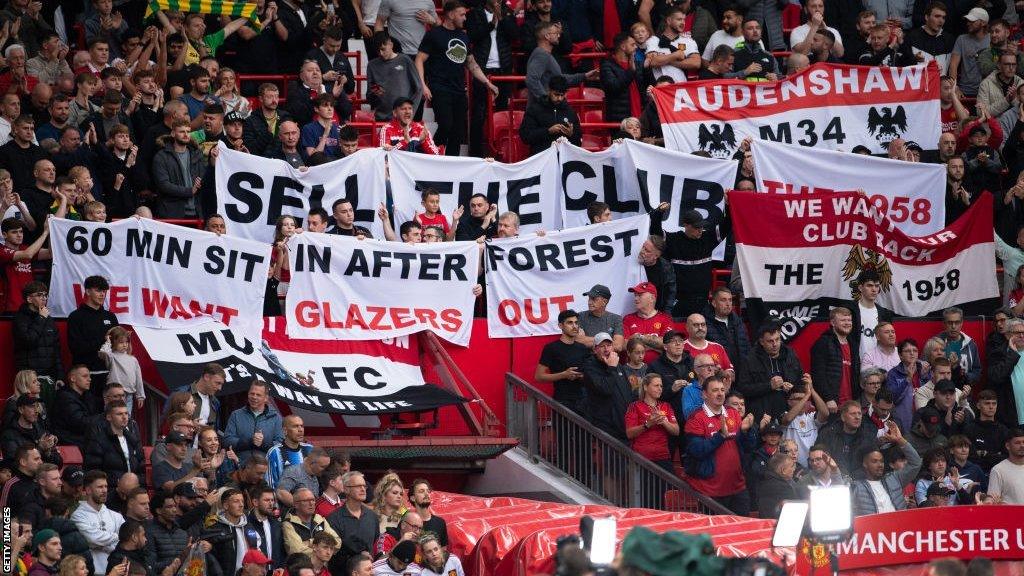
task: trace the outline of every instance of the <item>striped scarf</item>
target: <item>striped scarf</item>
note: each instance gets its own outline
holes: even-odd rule
[[[255,24],[259,25],[256,3],[239,0],[150,0],[146,13],[147,18],[151,16],[158,10],[173,11],[179,11],[185,13],[195,13],[247,18]]]

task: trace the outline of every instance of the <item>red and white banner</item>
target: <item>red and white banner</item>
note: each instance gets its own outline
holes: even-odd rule
[[[316,339],[377,340],[428,330],[453,343],[465,346],[469,344],[475,299],[472,291],[477,282],[480,246],[474,242],[451,242],[424,244],[409,244],[303,232],[288,239],[291,279],[287,295],[285,315],[288,319],[288,335],[293,338]]]
[[[109,224],[58,219],[50,220],[51,246],[54,261],[49,303],[56,317],[65,317],[77,308],[84,297],[83,280],[92,275],[104,276],[110,285],[105,306],[123,323],[138,326],[162,327],[204,323],[213,319],[223,322],[239,333],[251,336],[259,335],[262,325],[263,303],[271,250],[268,244],[231,236],[224,236],[149,219],[130,218]]]
[[[982,557],[994,560],[1024,560],[1024,530],[1016,520],[1024,510],[1023,506],[985,506],[935,507],[861,516],[854,519],[852,535],[849,540],[836,545],[836,554],[840,571],[924,563],[938,558],[959,558],[965,560]],[[813,546],[805,541],[798,551],[797,574],[808,574],[828,571],[829,559],[828,552],[820,545]]]
[[[848,151],[858,145],[864,145],[874,153],[883,153],[891,141],[897,138],[915,142],[925,149],[935,149],[940,134],[939,107],[940,78],[937,66],[933,64],[904,67],[876,67],[829,64],[816,64],[798,74],[773,82],[748,82],[741,80],[712,80],[668,85],[653,89],[667,148],[687,152],[703,150],[718,158],[730,158],[745,137]]]
[[[952,306],[998,297],[998,286],[992,268],[994,257],[991,195],[985,194],[954,224],[932,235],[912,238],[901,232],[889,218],[879,214],[867,197],[853,193],[781,195],[735,192],[729,198],[737,256],[748,306],[769,308],[769,312],[784,316],[786,307],[820,305],[816,317],[828,314],[828,304],[852,299],[850,285],[865,268],[879,272],[882,288],[878,304],[900,316],[918,317]]]
[[[646,280],[646,274],[638,259],[639,250],[649,234],[650,220],[646,214],[607,222],[548,233],[544,236],[530,235],[507,239],[497,239],[486,243],[485,256],[488,309],[488,328],[490,337],[519,337],[558,334],[557,317],[562,310],[571,309],[579,311],[587,309],[587,297],[583,295],[592,285],[602,284],[610,288],[611,296],[607,310],[624,315],[634,309],[632,296],[627,289]]]
[[[255,377],[268,382],[275,398],[292,406],[323,412],[350,414],[373,414],[417,411],[460,402],[461,398],[445,390],[425,383],[420,366],[418,339],[414,336],[402,336],[380,341],[312,340],[287,338],[284,317],[267,317],[261,340],[250,339],[238,334],[219,322],[211,322],[186,329],[135,328],[140,340],[169,389],[193,382],[208,362],[217,362],[225,368],[226,382],[221,394],[244,392]]]
[[[829,193],[840,191],[864,190],[879,213],[884,215],[903,232],[910,236],[920,236],[935,233],[945,226],[946,165],[901,161],[823,149],[815,149],[755,140],[751,144],[758,190],[772,194]]]

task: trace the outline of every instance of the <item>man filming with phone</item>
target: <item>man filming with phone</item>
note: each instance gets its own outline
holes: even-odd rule
[[[577,114],[570,106],[566,99],[568,83],[564,76],[552,76],[548,83],[548,92],[546,98],[532,98],[528,106],[518,133],[525,144],[530,145],[530,155],[537,154],[547,149],[557,140],[563,137],[576,146],[581,146],[581,128]]]

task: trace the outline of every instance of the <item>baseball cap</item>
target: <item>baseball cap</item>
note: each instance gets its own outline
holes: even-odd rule
[[[967,21],[981,21],[987,23],[989,22],[989,16],[988,12],[984,9],[979,7],[975,7],[970,10],[964,17]]]
[[[691,209],[683,213],[682,218],[682,222],[684,225],[688,225],[699,228],[705,228],[706,224],[702,215],[696,210]]]
[[[639,294],[648,293],[657,296],[657,288],[653,283],[649,282],[643,282],[629,288],[628,291],[635,294]]]
[[[780,424],[776,419],[772,419],[762,434],[776,434],[783,435],[783,430]]]
[[[165,438],[165,444],[187,444],[191,441],[183,434],[179,431],[173,430],[167,434]]]
[[[53,529],[46,528],[38,531],[34,534],[32,541],[32,547],[34,550],[51,539],[59,536],[59,534]]]
[[[972,127],[969,131],[969,136],[973,136],[977,134],[982,134],[988,136],[988,131],[984,125],[979,124]]]
[[[678,339],[685,340],[685,335],[681,332],[674,329],[670,329],[662,336],[663,343],[667,343],[674,339]]]
[[[596,284],[587,292],[582,295],[589,296],[602,297],[610,300],[611,294],[610,289],[604,285]]]
[[[190,482],[184,482],[174,487],[173,494],[175,496],[180,496],[188,498],[197,498],[199,496],[195,489],[194,485]]]
[[[73,487],[80,487],[84,485],[84,472],[80,466],[66,466],[62,472],[62,478],[63,482]]]
[[[405,104],[412,105],[415,109],[415,103],[411,98],[405,97],[398,97],[393,102],[393,109],[396,109]]]
[[[34,405],[40,403],[40,399],[37,397],[30,396],[26,394],[23,394],[18,397],[16,404],[16,407],[20,408],[21,407]]]
[[[258,549],[253,548],[248,550],[243,557],[242,565],[251,564],[255,564],[266,565],[271,564],[271,560],[269,559]]]
[[[594,337],[594,342],[595,346],[603,342],[608,341],[612,341],[612,337],[606,332],[598,332]]]
[[[227,124],[235,122],[244,122],[245,118],[237,111],[233,111],[224,116],[224,124]]]
[[[956,391],[956,386],[951,380],[947,379],[943,379],[935,383],[934,388],[934,392]]]
[[[946,486],[940,482],[935,481],[930,484],[927,490],[926,496],[949,496],[955,492]]]
[[[405,563],[410,563],[415,559],[417,548],[416,543],[410,540],[404,540],[395,545],[391,552],[391,556]]]

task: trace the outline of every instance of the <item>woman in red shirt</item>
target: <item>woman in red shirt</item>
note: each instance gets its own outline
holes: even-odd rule
[[[678,436],[680,429],[670,404],[657,400],[661,397],[663,386],[661,377],[655,373],[649,373],[642,378],[639,390],[640,400],[634,402],[628,407],[625,417],[626,434],[634,451],[657,464],[667,471],[675,474],[669,449],[669,438]]]

